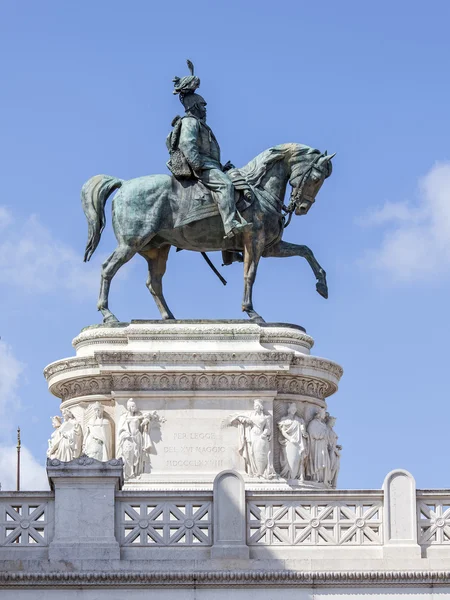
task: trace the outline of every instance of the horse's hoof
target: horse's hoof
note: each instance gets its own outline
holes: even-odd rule
[[[246,312],[251,321],[257,323],[265,323],[265,321],[256,311],[252,310],[244,310],[244,312]]]
[[[104,317],[103,322],[104,324],[119,323],[119,321],[114,315],[110,315],[106,317]]]
[[[316,285],[316,289],[319,294],[324,298],[327,299],[328,297],[328,288],[326,284],[321,282],[317,282]]]
[[[258,323],[260,324],[265,323],[265,320],[260,316],[256,316],[258,317],[251,317],[251,319],[254,323]]]

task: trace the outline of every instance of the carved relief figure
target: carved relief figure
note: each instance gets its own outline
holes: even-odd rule
[[[338,437],[333,428],[336,422],[336,418],[326,413],[325,421],[328,428],[328,443],[330,463],[329,472],[329,485],[334,488],[337,486],[337,482],[340,466],[340,459],[342,447],[341,445],[337,444]]]
[[[297,405],[294,403],[289,403],[286,416],[279,420],[278,424],[278,428],[281,434],[278,439],[281,449],[280,456],[281,476],[289,480],[297,479],[302,483],[305,478],[305,471],[306,461],[308,454],[308,434],[306,430],[305,421],[301,417],[297,415]]]
[[[55,449],[58,443],[60,435],[59,429],[62,423],[61,417],[57,416],[51,417],[51,419],[54,430],[48,442],[48,446],[47,455],[50,458],[55,458]]]
[[[329,431],[325,421],[325,409],[320,409],[315,416],[310,422],[307,429],[309,436],[310,444],[310,448],[308,464],[308,472],[312,481],[328,484],[330,469],[330,461],[328,447],[328,435]]]
[[[106,461],[112,459],[112,439],[111,424],[104,416],[104,407],[100,402],[96,402],[93,407],[94,413],[87,425],[83,447],[84,454],[100,461]]]
[[[63,409],[62,414],[64,421],[59,426],[57,421],[61,422],[59,417],[54,417],[52,420],[55,429],[49,441],[49,448],[47,454],[48,458],[55,458],[61,461],[67,462],[79,457],[81,453],[82,445],[82,430],[80,425],[72,413],[69,409]]]
[[[149,431],[150,422],[153,420],[161,423],[165,421],[154,411],[151,413],[145,413],[138,410],[134,401],[131,397],[127,403],[127,410],[121,417],[119,421],[117,454],[117,458],[122,457],[124,462],[124,477],[126,480],[138,477],[145,471],[146,465],[150,463],[150,452],[152,447],[152,443]]]
[[[254,401],[254,411],[250,416],[244,415],[238,415],[230,417],[229,425],[237,425],[239,433],[239,454],[243,457],[245,464],[245,469],[248,475],[269,478],[275,476],[272,464],[272,451],[271,447],[272,429],[272,418],[269,414],[265,413],[262,402],[258,399]]]

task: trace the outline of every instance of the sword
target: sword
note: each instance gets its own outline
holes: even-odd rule
[[[222,276],[211,261],[205,252],[201,252],[201,254],[209,266],[216,275],[220,280],[224,286],[227,285],[227,282]],[[180,248],[176,248],[176,252],[182,251],[184,249]]]
[[[205,252],[201,252],[202,255],[205,260],[209,266],[216,275],[220,280],[224,286],[227,285],[227,282],[222,276],[213,264]]]

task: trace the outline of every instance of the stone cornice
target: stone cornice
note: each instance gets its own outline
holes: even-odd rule
[[[342,367],[336,363],[327,359],[306,355],[295,357],[294,353],[270,351],[262,352],[176,352],[108,352],[97,352],[92,356],[67,358],[49,364],[44,370],[44,376],[48,380],[59,373],[88,369],[97,369],[103,366],[125,365],[129,366],[140,365],[156,366],[169,365],[193,365],[204,364],[208,365],[246,363],[253,364],[258,363],[289,366],[330,372],[335,377],[339,380],[343,373]]]
[[[292,352],[269,351],[255,352],[130,352],[103,351],[90,356],[68,358],[52,363],[45,368],[44,373],[52,393],[65,400],[80,396],[98,394],[110,394],[112,390],[168,390],[172,389],[189,390],[243,390],[274,389],[281,393],[304,395],[322,400],[335,392],[343,371],[339,365],[329,360],[308,355],[296,355]],[[122,371],[125,365],[127,372]]]
[[[113,458],[106,462],[102,462],[86,455],[81,456],[68,462],[64,462],[54,458],[53,459],[47,458],[46,468],[49,482],[52,489],[54,489],[54,481],[58,478],[73,478],[77,477],[88,478],[115,478],[119,487],[123,486],[123,462],[122,458]]]
[[[314,341],[300,326],[280,323],[266,324],[261,325],[243,320],[226,322],[214,321],[177,321],[166,323],[161,321],[149,322],[134,322],[113,327],[103,326],[90,327],[83,330],[73,341],[73,346],[77,349],[87,344],[108,342],[126,344],[132,341],[147,340],[158,340],[223,341],[230,341],[243,342],[252,340],[262,344],[273,343],[287,343],[297,345],[308,350],[312,348]]]
[[[201,571],[178,572],[160,571],[151,572],[108,571],[87,572],[29,572],[0,572],[0,588],[53,587],[62,587],[69,588],[78,586],[103,588],[108,587],[142,587],[146,586],[163,587],[189,587],[196,586],[213,587],[224,586],[239,587],[243,586],[286,587],[344,587],[423,586],[450,586],[450,571],[413,570],[407,571],[340,571],[308,572],[288,570],[269,571],[255,570],[230,571],[205,570]]]
[[[245,321],[176,321],[168,323],[159,321],[141,321],[109,326],[98,326],[86,328],[72,341],[78,356],[57,361],[45,367],[44,373],[51,392],[63,400],[95,395],[109,395],[115,391],[231,391],[254,392],[271,390],[282,395],[311,398],[320,402],[335,392],[343,371],[339,365],[329,360],[309,355],[314,340],[299,326],[280,323],[261,324]]]

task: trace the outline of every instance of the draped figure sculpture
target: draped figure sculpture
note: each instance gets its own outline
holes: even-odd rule
[[[52,425],[54,429],[48,442],[48,446],[47,455],[50,458],[55,458],[56,449],[60,435],[59,428],[61,427],[62,421],[60,416],[55,416],[51,418]]]
[[[298,480],[303,483],[305,477],[306,460],[308,455],[308,434],[306,428],[305,421],[301,417],[297,415],[297,405],[294,403],[289,403],[286,416],[278,421],[278,428],[281,434],[278,439],[280,446],[280,456],[281,476],[289,480]]]
[[[321,408],[310,422],[307,429],[309,435],[310,447],[308,465],[308,473],[312,481],[319,483],[324,483],[328,485],[330,469],[330,462],[328,448],[328,440],[329,430],[325,422],[325,409]]]
[[[131,398],[127,401],[127,410],[121,417],[119,421],[117,455],[118,458],[122,458],[124,462],[124,476],[125,480],[138,477],[143,474],[146,469],[150,464],[150,453],[153,446],[149,430],[151,421],[155,421],[161,423],[166,421],[155,412],[142,412],[137,409],[135,401]]]
[[[229,425],[238,426],[239,436],[239,453],[244,459],[246,473],[252,476],[257,477],[271,478],[275,476],[272,463],[272,450],[271,446],[272,434],[272,417],[264,411],[263,403],[257,399],[254,402],[254,411],[250,416],[244,415],[236,415],[230,417]]]
[[[336,488],[340,465],[340,459],[342,447],[341,445],[337,444],[338,437],[333,428],[337,419],[328,413],[327,412],[325,420],[328,430],[328,445],[330,462],[329,473],[329,483],[331,487]]]
[[[82,438],[83,436],[81,426],[69,409],[63,409],[62,414],[64,420],[59,426],[57,421],[61,422],[59,416],[52,419],[53,426],[56,427],[49,441],[49,448],[47,452],[47,456],[53,459],[55,458],[63,462],[67,462],[79,457],[82,449]]]
[[[100,461],[109,461],[112,457],[112,437],[111,424],[104,416],[104,406],[99,402],[94,403],[94,413],[87,425],[83,447],[84,454]]]

